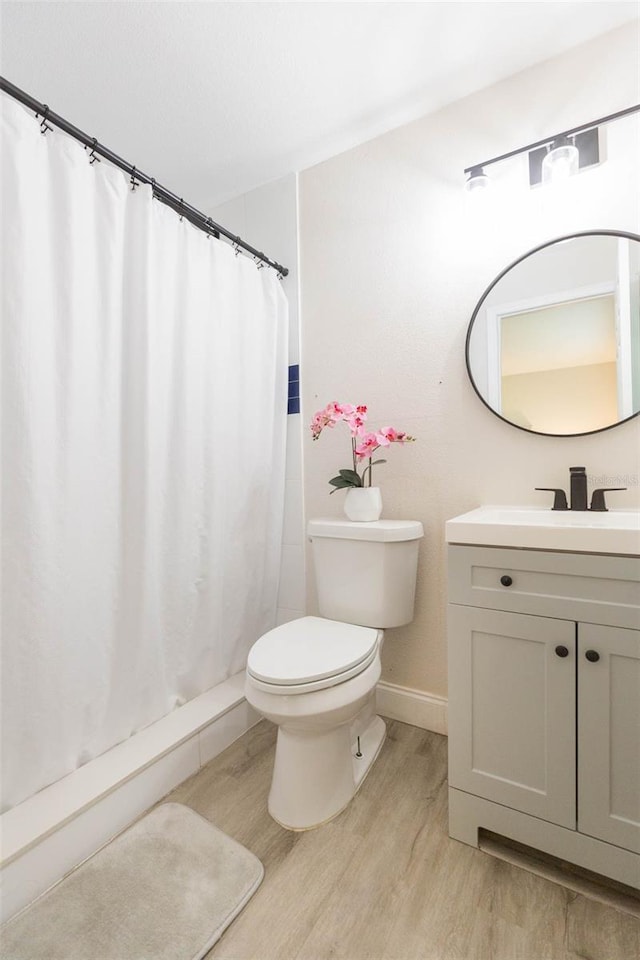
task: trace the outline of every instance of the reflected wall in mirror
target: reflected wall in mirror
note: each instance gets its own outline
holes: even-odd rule
[[[471,383],[482,401],[498,416],[517,427],[539,434],[562,436],[582,435],[610,428],[640,413],[640,236],[624,232],[592,231],[553,240],[525,254],[502,272],[486,290],[475,309],[467,332],[466,361]]]

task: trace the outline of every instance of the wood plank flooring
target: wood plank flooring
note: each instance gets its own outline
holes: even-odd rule
[[[341,815],[322,828],[302,833],[287,832],[269,817],[266,808],[275,744],[275,728],[264,720],[165,799],[189,805],[256,854],[265,866],[265,878],[259,890],[205,960],[577,960],[637,960],[640,956],[640,920],[447,837],[446,738],[396,721],[387,721],[388,735],[379,757],[355,799]]]

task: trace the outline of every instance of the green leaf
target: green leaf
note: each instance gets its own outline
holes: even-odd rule
[[[339,476],[330,480],[329,483],[333,486],[337,488],[344,488],[353,486],[353,484],[349,481],[343,477]]]
[[[339,475],[343,478],[348,481],[350,486],[361,486],[361,479],[358,473],[351,469],[339,469]]]
[[[371,466],[378,464],[382,464],[388,462],[384,459],[380,459],[373,461],[371,464]]]
[[[336,492],[337,489],[344,489],[362,486],[361,478],[354,470],[339,470],[339,475],[328,481],[335,489],[331,491],[331,493]]]

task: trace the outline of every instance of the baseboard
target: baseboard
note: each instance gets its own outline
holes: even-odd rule
[[[444,735],[448,734],[448,700],[425,692],[382,681],[377,684],[376,694],[377,712],[383,716],[394,719],[428,730]]]
[[[153,724],[132,738],[5,813],[0,819],[3,861],[0,873],[0,922],[4,922],[37,897],[192,774],[227,747],[260,719],[244,699],[244,671]]]

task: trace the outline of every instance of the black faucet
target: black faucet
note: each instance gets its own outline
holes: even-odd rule
[[[578,510],[582,511],[587,510],[587,485],[586,468],[582,466],[570,467],[570,507],[571,511]]]
[[[534,488],[537,490],[554,492],[554,501],[552,510],[560,510],[585,511],[589,509],[596,512],[607,512],[604,494],[608,491],[626,490],[628,488],[600,488],[593,491],[591,506],[587,508],[587,483],[586,468],[582,466],[570,467],[570,496],[571,504],[569,508],[565,491],[560,488]]]

